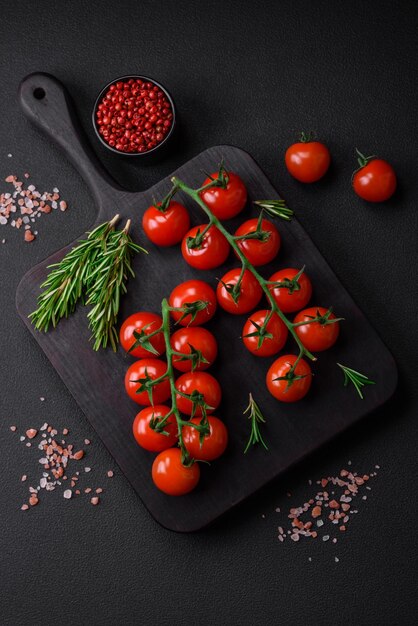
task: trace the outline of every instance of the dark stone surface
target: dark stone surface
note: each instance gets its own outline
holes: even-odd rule
[[[375,2],[265,2],[259,9],[255,3],[127,2],[54,3],[3,3],[0,66],[3,87],[0,126],[0,174],[31,172],[31,180],[42,190],[58,185],[71,210],[46,217],[38,224],[39,238],[31,245],[22,242],[22,233],[0,226],[1,284],[1,472],[0,622],[13,625],[65,623],[101,624],[269,624],[412,624],[416,607],[414,573],[416,566],[416,440],[417,376],[415,311],[417,258],[416,253],[416,38],[417,12],[415,3]],[[104,473],[114,464],[56,374],[16,315],[13,296],[20,278],[31,267],[91,225],[96,213],[85,185],[56,148],[26,121],[17,105],[16,92],[21,77],[38,70],[54,73],[69,87],[87,131],[105,165],[125,187],[146,189],[207,146],[229,142],[250,151],[297,213],[301,222],[395,355],[401,376],[397,396],[382,410],[270,486],[207,531],[192,535],[177,535],[162,529],[151,519],[120,472],[108,483]],[[91,107],[101,86],[113,77],[131,72],[149,74],[169,87],[181,115],[182,129],[177,153],[160,164],[146,168],[111,155],[96,141],[90,123]],[[101,507],[91,507],[86,500],[68,502],[54,492],[28,514],[19,510],[27,489],[20,481],[20,474],[35,475],[36,451],[21,447],[7,427],[14,422],[21,430],[46,420],[71,429],[77,439],[91,438],[92,483],[106,488]],[[304,502],[311,492],[306,480],[337,472],[350,459],[355,470],[369,472],[377,463],[382,467],[367,498],[338,544],[307,542],[279,544],[275,529],[286,517],[274,511]],[[399,191],[388,205],[370,206],[358,200],[350,190],[354,146],[391,160],[399,176]],[[333,156],[333,168],[321,183],[306,188],[291,179],[285,171],[281,155],[296,133],[312,127],[328,144]]]

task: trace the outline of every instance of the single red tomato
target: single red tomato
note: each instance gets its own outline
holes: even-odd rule
[[[193,363],[195,363],[195,371],[203,371],[210,367],[216,359],[218,349],[216,340],[213,334],[203,327],[189,327],[187,328],[182,328],[173,333],[170,340],[173,350],[184,355],[194,355],[194,359],[187,359],[183,360],[179,355],[173,355],[172,362],[174,367],[181,372],[186,372],[191,371]],[[204,361],[200,359],[203,357]]]
[[[202,237],[200,235],[208,225],[201,225],[194,227],[187,232],[183,239],[181,248],[183,257],[186,262],[193,267],[198,269],[205,270],[213,269],[223,264],[226,260],[229,254],[230,247],[228,242],[222,233],[215,226],[211,226]]]
[[[295,331],[303,344],[309,351],[316,352],[326,350],[336,343],[339,333],[339,321],[329,322],[329,320],[336,320],[336,316],[331,312],[328,316],[329,310],[323,307],[312,307],[300,311],[295,318],[293,323],[298,324],[304,322],[311,322],[295,327]],[[321,317],[321,321],[312,322],[313,318]]]
[[[272,314],[265,328],[263,326],[267,316],[272,311],[266,310],[261,310],[254,313],[249,317],[244,326],[242,336],[245,347],[253,354],[257,356],[264,357],[272,356],[282,349],[286,341],[288,334],[288,330],[285,324],[276,313]],[[264,337],[261,344],[260,343],[262,337]]]
[[[182,393],[192,397],[192,399],[187,398],[178,393],[176,397],[178,409],[183,413],[188,415],[192,414],[194,403],[196,408],[194,415],[198,417],[202,416],[202,410],[198,403],[204,402],[211,408],[205,409],[208,414],[212,413],[220,404],[222,395],[221,388],[217,380],[210,374],[206,372],[188,372],[181,375],[176,381],[175,385],[177,390]]]
[[[155,358],[146,358],[134,362],[128,369],[125,375],[125,389],[130,398],[140,405],[148,406],[161,404],[170,397],[170,384],[167,378],[153,386],[149,386],[149,380],[156,380],[165,374],[167,370],[167,363]],[[152,402],[147,390],[148,388],[152,397]],[[143,390],[139,391],[142,386]]]
[[[193,426],[184,426],[182,430],[184,444],[191,458],[204,461],[212,461],[220,457],[224,452],[227,446],[228,440],[228,432],[224,423],[217,417],[211,415],[207,418],[209,426],[209,433],[204,438],[200,446],[200,434]],[[194,418],[190,420],[191,423],[200,424],[201,418]]]
[[[215,216],[220,219],[229,219],[239,214],[243,209],[247,201],[247,190],[241,178],[237,174],[230,172],[224,172],[227,179],[226,187],[213,187],[201,192],[200,195],[202,199]],[[203,183],[202,187],[206,185],[218,177],[218,172],[214,172]]]
[[[307,305],[312,295],[312,287],[310,279],[303,271],[300,275],[300,270],[293,268],[287,268],[274,273],[269,279],[270,282],[284,283],[284,287],[275,287],[270,284],[269,289],[281,311],[285,313],[295,312],[301,309]]]
[[[175,496],[179,496],[184,495],[190,492],[197,486],[200,476],[200,468],[198,463],[193,463],[189,466],[184,466],[181,460],[182,454],[180,448],[170,448],[159,453],[155,459],[152,466],[152,479],[157,488],[168,495]]]
[[[147,340],[147,336],[159,329],[162,325],[162,319],[159,315],[148,312],[139,312],[133,314],[126,319],[122,325],[120,331],[120,342],[124,350],[133,356],[138,358],[151,356],[153,354],[160,355],[165,352],[165,347],[164,334],[160,332],[149,339],[149,342],[154,350],[154,352],[146,349],[141,345],[141,340]]]
[[[169,434],[164,434],[153,429],[150,425],[151,420],[158,420],[158,418],[163,418],[170,412],[170,408],[164,405],[157,405],[152,407],[147,407],[143,409],[137,414],[133,423],[133,434],[138,444],[143,448],[149,451],[155,452],[159,452],[175,445],[177,441],[177,423],[175,418],[172,414],[165,423],[163,430]]]
[[[250,263],[254,266],[260,266],[271,262],[277,255],[280,249],[281,241],[279,232],[274,224],[266,219],[262,219],[261,224],[262,239],[238,239],[236,243]],[[241,237],[245,235],[254,235],[257,230],[259,220],[256,217],[241,224],[235,233],[235,237]]]
[[[307,394],[310,388],[312,380],[312,375],[310,367],[305,360],[300,359],[292,374],[289,373],[297,358],[295,355],[284,355],[275,360],[267,372],[266,381],[267,387],[270,393],[278,400],[291,403],[299,400]]]
[[[301,137],[301,141],[293,144],[287,149],[285,156],[285,163],[288,170],[291,175],[300,182],[307,183],[315,182],[322,178],[328,170],[331,160],[330,153],[327,147],[323,143],[316,141],[310,141],[308,137],[303,133]]]
[[[355,193],[361,198],[370,202],[382,202],[387,200],[394,194],[397,184],[397,180],[395,172],[392,166],[384,160],[373,157],[366,157],[357,151],[359,156],[358,161],[361,168],[353,174],[352,183]]]
[[[205,323],[211,319],[214,315],[217,307],[216,294],[210,285],[203,281],[199,280],[190,280],[177,285],[170,294],[169,303],[170,307],[181,309],[183,307],[190,308],[190,305],[197,303],[201,307],[193,319],[192,313],[185,316],[183,311],[171,311],[171,315],[176,322],[182,326],[197,326]]]
[[[238,283],[241,272],[240,267],[227,272],[218,283],[216,295],[219,305],[225,310],[230,313],[239,315],[247,313],[254,309],[260,301],[263,293],[260,284],[249,270],[245,270],[236,303],[226,286],[230,288]]]
[[[171,200],[166,211],[163,211],[158,208],[162,203],[157,203],[157,207],[153,205],[148,208],[144,213],[142,222],[143,228],[148,238],[156,245],[165,247],[174,245],[180,242],[190,227],[190,218],[187,209],[181,204],[175,201]]]

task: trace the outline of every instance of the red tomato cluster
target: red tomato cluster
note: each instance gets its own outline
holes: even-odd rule
[[[188,350],[189,336],[195,326],[206,322],[214,315],[217,304],[228,313],[235,315],[248,314],[256,309],[263,297],[263,289],[251,270],[237,267],[226,272],[218,282],[216,294],[208,284],[199,280],[191,280],[176,287],[170,297],[170,306],[174,308],[172,315],[177,323],[187,327],[186,336],[182,329],[173,334],[172,341],[177,351]],[[336,342],[339,332],[339,322],[331,312],[322,307],[304,308],[309,304],[312,294],[312,284],[305,270],[288,267],[276,271],[268,280],[269,290],[279,309],[286,314],[299,312],[294,321],[296,334],[304,347],[312,353],[330,348]],[[230,246],[224,234],[214,225],[200,225],[190,229],[186,208],[170,200],[167,214],[159,212],[158,207],[149,207],[144,216],[144,229],[151,240],[160,245],[173,245],[181,240],[180,230],[184,231],[181,246],[183,258],[193,267],[203,270],[216,268],[227,260]],[[272,262],[280,251],[281,239],[279,231],[271,221],[261,217],[245,220],[233,234],[239,250],[255,268]],[[284,347],[288,337],[288,328],[279,315],[265,308],[253,312],[245,323],[242,333],[243,344],[256,357],[270,357],[279,353]],[[266,383],[271,395],[284,402],[293,402],[305,396],[311,385],[312,375],[309,363],[290,354],[279,357],[267,372]],[[240,214],[247,201],[247,192],[244,183],[237,174],[220,170],[226,178],[225,186],[214,186],[200,192],[201,197],[218,220],[225,220]],[[209,365],[199,365],[200,372],[190,373],[191,361],[176,360],[173,365],[186,373],[178,379],[177,384],[182,393],[192,393],[195,384],[205,382],[207,404],[217,408],[219,392],[212,376],[203,372]],[[207,337],[192,338],[209,363],[213,362],[215,348]],[[316,173],[329,164],[329,153],[316,145]],[[207,305],[192,316],[186,314],[182,309],[186,303],[203,300]],[[191,402],[179,395],[178,402],[184,412],[190,411]],[[182,214],[182,228],[177,231],[174,227],[175,220],[171,213]],[[202,188],[221,174],[213,172],[203,183]],[[156,214],[160,218],[154,230],[150,224]],[[166,226],[173,219],[173,227]],[[306,154],[305,167],[309,159]]]
[[[186,425],[182,426],[182,439],[190,459],[190,463],[183,463],[181,450],[177,445],[179,436],[177,422],[169,406],[164,404],[171,396],[170,381],[164,377],[167,371],[167,362],[153,356],[162,355],[166,350],[162,329],[162,318],[154,313],[140,312],[132,315],[123,323],[120,333],[120,343],[127,353],[141,358],[130,365],[125,376],[125,389],[131,399],[144,407],[137,415],[133,423],[133,434],[138,444],[146,450],[159,453],[152,465],[152,477],[155,484],[160,490],[169,495],[183,495],[194,489],[200,479],[200,469],[197,461],[213,461],[224,453],[228,440],[228,432],[223,422],[212,414],[220,405],[222,393],[218,381],[206,371],[215,361],[218,349],[216,339],[210,331],[198,325],[210,319],[216,311],[216,294],[206,282],[195,280],[178,285],[173,291],[169,300],[170,306],[179,309],[199,303],[199,310],[193,320],[193,312],[171,310],[172,317],[181,327],[170,336],[170,343],[173,353],[172,366],[182,374],[175,381],[177,407],[190,423],[199,426],[205,411],[208,431],[203,437],[195,427]],[[163,421],[163,426],[159,429],[157,424]],[[161,377],[161,382],[151,383]]]

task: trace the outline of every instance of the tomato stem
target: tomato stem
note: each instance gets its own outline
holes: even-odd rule
[[[171,402],[171,414],[173,414],[177,422],[178,434],[178,442],[182,455],[182,463],[186,465],[190,464],[190,458],[184,443],[182,431],[182,428],[185,423],[182,419],[177,404],[177,390],[175,386],[175,379],[172,361],[173,355],[173,351],[170,340],[170,308],[167,300],[163,299],[161,307],[163,323],[162,324],[162,329],[164,337],[166,352],[167,370],[166,374],[170,384]]]

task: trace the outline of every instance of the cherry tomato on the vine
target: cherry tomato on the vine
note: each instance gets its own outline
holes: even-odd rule
[[[172,334],[170,341],[172,348],[177,352],[186,355],[196,355],[195,362],[198,363],[195,367],[195,371],[201,371],[205,370],[211,366],[216,358],[218,349],[216,340],[213,334],[203,327],[189,327],[179,329]],[[193,359],[188,359],[182,360],[180,356],[173,354],[172,362],[174,367],[181,372],[186,372],[191,371],[193,363]],[[199,359],[199,352],[204,360]]]
[[[187,494],[197,486],[200,476],[200,468],[197,462],[187,466],[183,465],[181,460],[182,454],[180,448],[170,448],[161,452],[155,459],[152,466],[152,479],[157,488],[168,495],[175,496],[179,496]]]
[[[261,224],[261,230],[264,234],[262,239],[241,239],[236,241],[236,243],[250,263],[255,266],[260,266],[269,263],[275,258],[279,251],[281,242],[280,234],[275,225],[267,219],[262,219]],[[236,238],[245,235],[256,233],[259,219],[254,218],[246,221],[238,227],[235,233]]]
[[[359,156],[358,161],[361,168],[353,174],[352,183],[355,193],[361,198],[370,202],[382,202],[387,200],[394,194],[397,184],[397,180],[395,172],[392,166],[384,160],[373,157],[366,157],[357,151]]]
[[[138,444],[143,448],[149,451],[155,452],[159,452],[175,445],[177,441],[177,423],[174,416],[170,415],[162,430],[169,434],[164,434],[153,429],[150,425],[151,420],[165,417],[170,411],[170,407],[163,405],[158,405],[151,407],[147,407],[143,409],[137,414],[133,423],[133,434]]]
[[[212,187],[200,193],[200,196],[215,216],[219,219],[229,219],[239,214],[245,206],[247,199],[247,190],[242,180],[237,174],[230,172],[225,172],[228,179],[226,188],[220,187]],[[215,172],[209,177],[205,179],[202,186],[209,184],[212,180],[218,178],[218,172]]]
[[[257,280],[249,270],[245,270],[240,287],[240,292],[235,302],[232,295],[228,290],[238,283],[241,272],[241,268],[236,268],[227,272],[218,283],[216,295],[219,305],[225,310],[230,313],[239,315],[247,313],[254,309],[260,301],[262,296],[262,288]]]
[[[286,313],[295,312],[301,309],[307,305],[312,295],[312,286],[310,280],[304,271],[297,280],[298,288],[296,284],[289,287],[275,287],[269,284],[269,289],[281,311]],[[288,283],[290,281],[294,281],[295,277],[299,274],[300,270],[293,268],[287,268],[274,273],[268,280],[274,282]]]
[[[144,348],[140,343],[141,331],[144,336],[154,332],[160,328],[162,324],[162,318],[158,314],[147,312],[139,312],[133,314],[126,319],[122,325],[120,331],[120,342],[124,350],[133,356],[139,358],[152,356],[153,352]],[[159,333],[150,338],[149,342],[159,356],[165,352],[165,342],[163,332]]]
[[[298,358],[294,355],[284,355],[275,360],[269,369],[266,376],[266,382],[269,392],[278,400],[289,403],[297,401],[304,397],[308,392],[310,388],[312,380],[312,375],[310,367],[305,360],[300,359],[296,366],[290,379],[287,378],[292,367]]]
[[[264,357],[272,356],[282,349],[286,341],[288,334],[288,330],[285,324],[276,313],[272,314],[265,328],[262,327],[267,317],[272,311],[267,310],[260,310],[252,314],[245,323],[242,334],[243,343],[248,350],[253,354],[257,356]],[[260,335],[264,338],[259,348],[261,338]]]
[[[205,307],[198,311],[194,319],[192,319],[192,313],[183,317],[184,313],[180,311],[171,311],[171,315],[176,322],[182,326],[197,326],[205,323],[211,319],[215,313],[217,307],[216,294],[210,285],[203,281],[199,280],[189,280],[176,286],[171,293],[169,300],[170,307],[180,308],[196,302],[206,303]]]
[[[184,394],[191,395],[195,398],[200,400],[210,407],[206,409],[206,413],[210,414],[220,405],[222,393],[220,385],[216,379],[210,374],[206,372],[187,372],[179,377],[176,381],[175,385],[177,390]],[[191,415],[193,408],[193,401],[183,396],[178,393],[176,397],[178,409],[184,414]],[[202,408],[196,404],[195,415],[198,417],[202,416]]]
[[[307,183],[315,182],[324,176],[328,169],[331,161],[330,153],[327,147],[323,143],[316,141],[311,141],[302,133],[301,141],[293,144],[287,149],[285,156],[285,163],[288,170],[291,175],[300,182]]]
[[[228,242],[222,233],[215,226],[211,226],[203,236],[201,242],[195,241],[192,245],[190,239],[199,238],[199,234],[204,231],[207,225],[202,225],[194,227],[187,232],[183,239],[181,248],[183,257],[186,262],[193,267],[198,269],[205,270],[213,269],[223,264],[229,255],[230,247]]]
[[[334,345],[339,335],[339,321],[327,323],[327,320],[335,320],[336,316],[332,313],[326,315],[330,310],[323,307],[313,307],[303,310],[298,313],[294,320],[295,324],[303,322],[311,322],[295,327],[295,331],[303,344],[309,351],[316,352],[322,351],[327,349]],[[313,322],[312,319],[325,316],[321,321]]]
[[[200,433],[192,426],[184,426],[182,431],[184,444],[189,454],[193,459],[207,461],[212,461],[220,457],[224,452],[227,446],[228,440],[228,432],[224,423],[217,417],[210,415],[207,419],[210,431],[204,438],[200,446]],[[200,424],[201,418],[194,418],[190,420],[191,423]]]
[[[152,402],[146,389],[137,393],[141,386],[147,386],[148,379],[156,380],[165,374],[167,370],[167,363],[155,358],[146,358],[134,362],[128,369],[125,375],[125,389],[130,398],[140,405],[147,406],[161,404],[167,400],[170,396],[170,384],[167,378],[151,387]]]
[[[161,203],[157,203],[157,207],[153,205],[148,208],[144,213],[142,222],[143,228],[148,238],[156,245],[165,247],[175,245],[181,241],[184,235],[190,227],[190,219],[189,214],[186,208],[178,202],[171,200],[166,211],[162,211],[157,208]]]

